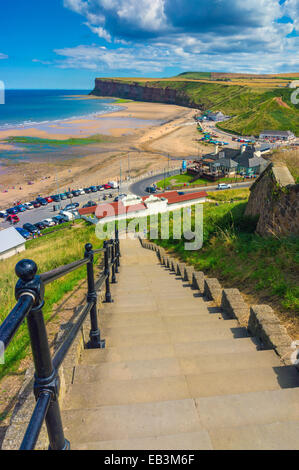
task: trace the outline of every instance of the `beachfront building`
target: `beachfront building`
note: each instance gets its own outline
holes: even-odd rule
[[[95,213],[96,220],[104,223],[125,219],[131,219],[139,217],[145,217],[150,215],[174,211],[184,207],[189,207],[195,204],[206,202],[207,194],[205,191],[201,191],[192,193],[186,193],[174,191],[171,191],[143,197],[130,194],[116,202],[99,204],[92,207],[79,209],[80,216],[87,216]]]
[[[238,167],[238,163],[233,160],[234,159],[228,158],[220,158],[220,159],[214,162],[211,166],[212,171],[221,172],[223,175],[228,176],[234,176],[237,172]]]
[[[282,131],[276,130],[278,131],[272,130],[267,130],[260,133],[259,138],[262,140],[266,139],[269,140],[279,140],[288,141],[294,139],[295,137],[294,133],[288,130],[289,131]]]
[[[298,87],[299,87],[299,80],[295,80],[293,81],[288,84],[288,88],[295,89]]]
[[[25,250],[25,243],[26,241],[19,233],[14,227],[11,227],[0,231],[0,260],[3,260],[12,256]]]

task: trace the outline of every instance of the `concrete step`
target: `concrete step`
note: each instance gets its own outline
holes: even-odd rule
[[[93,407],[97,407],[105,405],[123,405],[141,403],[147,403],[174,400],[186,399],[191,397],[186,380],[184,376],[177,376],[169,377],[154,377],[142,379],[122,380],[108,380],[107,378],[92,383],[92,386],[86,387],[86,384],[73,384],[70,391],[66,395],[64,402],[64,409],[77,409]]]
[[[83,364],[76,366],[74,376],[74,383],[92,383],[106,378],[116,380],[125,380],[155,377],[162,377],[182,375],[188,375],[211,372],[221,370],[232,370],[256,368],[268,366],[272,367],[281,365],[280,361],[273,351],[251,351],[246,353],[220,355],[214,354],[204,354],[193,357],[180,359],[178,358],[166,358],[143,361],[142,360],[111,363],[105,363],[90,365],[84,365],[84,356],[83,359]]]
[[[299,387],[299,374],[293,366],[282,366],[278,367],[270,367],[233,370],[227,370],[191,375],[186,375],[186,379],[190,393],[192,397],[204,397],[247,393],[268,390],[277,390],[283,388],[290,388]]]
[[[298,437],[299,433],[299,422],[289,422],[280,423],[278,422],[265,425],[252,425],[244,427],[232,428],[222,428],[218,430],[213,430],[210,434],[214,450],[295,450],[299,450],[299,441]]]
[[[205,431],[200,423],[194,401],[190,399],[178,400],[127,405],[109,406],[102,406],[97,408],[75,409],[66,410],[62,412],[62,420],[64,427],[66,437],[72,442],[76,442],[82,444],[102,441],[138,439],[161,436],[166,436],[174,434],[194,433]]]
[[[72,443],[71,448],[74,450],[150,450],[213,450],[210,438],[206,430],[198,432],[177,434],[136,439],[118,440],[91,442],[83,444]]]
[[[182,358],[202,354],[209,354],[212,352],[218,354],[225,354],[230,353],[237,354],[241,352],[252,351],[257,351],[258,346],[255,342],[254,338],[238,338],[236,339],[228,338],[206,341],[205,340],[201,341],[185,343],[186,342],[180,343],[179,342],[174,344],[175,356]]]
[[[268,424],[277,422],[294,421],[299,421],[299,388],[291,388],[289,389],[281,389],[270,391],[269,390],[242,394],[228,395],[198,398],[195,401],[200,414],[200,420],[206,430],[211,430],[216,429]]]

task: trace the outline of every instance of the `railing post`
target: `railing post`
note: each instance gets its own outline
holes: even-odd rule
[[[90,312],[90,316],[91,328],[89,336],[90,336],[90,340],[85,347],[88,349],[94,349],[98,348],[103,349],[105,348],[105,340],[101,340],[100,330],[98,326],[97,307],[97,295],[95,290],[94,273],[94,264],[93,266],[94,256],[91,243],[85,244],[85,252],[84,257],[89,258],[89,262],[87,265],[87,279],[88,289],[87,298],[87,302],[94,302]]]
[[[49,440],[49,449],[54,450],[66,450],[70,449],[70,443],[65,439],[63,429],[58,399],[59,395],[60,381],[57,372],[53,367],[44,319],[42,309],[44,305],[44,285],[40,277],[36,275],[37,267],[34,261],[28,260],[21,260],[16,266],[15,270],[19,280],[16,285],[15,294],[17,300],[24,295],[31,295],[34,299],[34,305],[27,317],[27,321],[29,332],[34,363],[35,367],[35,373],[34,392],[36,400],[43,394],[51,394],[51,401],[45,418]]]
[[[110,277],[109,258],[110,246],[108,241],[104,241],[104,245],[105,251],[104,257],[105,267],[106,285],[105,302],[110,303],[112,302],[112,299],[110,289]]]
[[[119,271],[120,261],[120,249],[119,236],[119,232],[117,228],[115,231],[116,253],[116,273],[120,272]]]
[[[113,240],[111,242],[111,253],[112,271],[112,277],[111,281],[114,285],[117,281],[116,280],[116,242],[117,241]]]

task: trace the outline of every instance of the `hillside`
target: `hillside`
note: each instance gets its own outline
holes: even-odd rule
[[[96,79],[95,89],[91,93],[100,96],[110,96],[141,101],[159,102],[197,108],[203,111],[210,110],[214,111],[219,110],[233,118],[220,125],[222,129],[245,135],[258,135],[261,130],[272,128],[276,130],[290,130],[299,135],[299,106],[291,103],[291,90],[279,84],[279,80],[267,78],[266,80],[252,80],[252,84],[248,85],[248,81],[213,82],[206,78],[199,80],[187,78],[189,72],[179,78],[158,80],[153,79],[131,78],[126,79],[118,78],[104,79],[100,78]]]

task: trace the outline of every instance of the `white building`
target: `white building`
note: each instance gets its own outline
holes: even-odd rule
[[[288,88],[290,88],[294,89],[298,87],[299,87],[299,80],[294,80],[296,81],[293,81],[288,84]]]
[[[185,207],[189,207],[195,204],[206,202],[207,193],[205,191],[201,191],[192,193],[173,191],[142,197],[131,194],[116,202],[100,204],[97,206],[78,210],[81,215],[95,214],[96,218],[102,223],[110,222],[115,220],[132,219],[138,217],[144,217],[154,214],[163,213],[176,210]]]
[[[25,243],[26,241],[19,233],[14,227],[11,227],[0,231],[0,260],[3,260],[12,256],[25,250]]]

